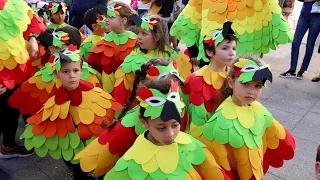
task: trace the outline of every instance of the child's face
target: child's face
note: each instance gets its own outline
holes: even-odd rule
[[[157,40],[154,38],[152,33],[151,30],[147,31],[139,27],[138,30],[139,31],[138,36],[137,44],[141,47],[140,48],[148,50],[156,49],[157,44]]]
[[[62,24],[64,22],[66,15],[64,11],[60,10],[61,11],[56,12],[58,13],[52,14],[52,19],[53,23],[58,24]]]
[[[234,102],[240,106],[245,106],[249,105],[253,102],[259,98],[262,91],[263,83],[262,81],[251,81],[247,83],[244,83],[237,81],[237,78],[235,79],[228,77],[228,82],[229,86],[233,89],[233,93],[232,98]]]
[[[56,74],[57,78],[61,80],[63,87],[70,91],[75,89],[78,87],[82,71],[81,64],[80,62],[65,62],[62,66],[61,70],[57,73]]]
[[[234,40],[230,41],[225,39],[215,47],[215,53],[212,53],[212,55],[208,54],[213,60],[222,66],[231,66],[232,63],[236,55],[236,41]]]
[[[99,34],[103,34],[110,31],[106,26],[106,28],[102,28],[101,25],[97,24],[92,24],[92,28],[95,33]]]
[[[107,29],[111,29],[109,30],[114,31],[116,32],[120,30],[121,28],[125,26],[126,22],[126,18],[122,18],[122,17],[118,15],[115,17],[111,17],[107,16],[106,19],[106,25]]]
[[[155,120],[150,120],[150,118],[146,119],[148,120],[142,119],[140,119],[143,126],[149,130],[149,132],[148,139],[153,143],[156,145],[169,145],[173,143],[178,134],[180,130],[180,124],[174,119],[172,119],[166,122],[164,122],[159,118],[153,119]]]

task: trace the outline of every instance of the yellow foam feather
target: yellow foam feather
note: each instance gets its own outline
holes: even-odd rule
[[[92,106],[92,102],[93,103],[89,94],[87,93],[82,92],[82,101],[80,105],[78,106],[81,108],[88,109]]]
[[[44,121],[48,119],[51,115],[52,114],[53,106],[49,108],[44,108],[43,111],[42,121]]]
[[[252,127],[254,123],[254,117],[253,108],[252,110],[251,106],[243,107],[239,106],[235,106],[235,110],[237,114],[238,119],[240,123],[243,127],[248,129]]]
[[[113,91],[115,80],[114,73],[110,74],[109,75],[104,72],[102,72],[101,80],[102,82],[103,90],[109,93],[111,93]]]
[[[77,124],[81,123],[81,121],[79,115],[78,107],[76,106],[71,106],[70,104],[70,108],[69,112],[72,116],[73,122],[76,124],[74,125],[79,125]]]
[[[203,148],[204,151],[206,155],[204,162],[199,165],[194,165],[194,167],[198,173],[199,173],[206,179],[224,180],[224,177],[222,173],[220,168],[215,159],[208,149],[207,148]]]
[[[192,172],[187,172],[187,180],[202,180],[201,176],[199,174],[193,167],[191,171]]]
[[[155,156],[153,156],[149,161],[144,164],[142,164],[142,168],[145,172],[150,173],[155,172],[159,167]]]
[[[256,169],[258,169],[262,167],[262,160],[259,155],[259,148],[257,147],[253,149],[249,149],[249,159],[253,168]]]
[[[177,136],[174,141],[179,144],[188,144],[192,143],[192,138],[191,140],[190,136],[185,133],[180,131],[178,135]]]
[[[111,100],[106,99],[101,97],[101,98],[98,99],[96,103],[101,107],[105,109],[110,109],[112,105],[110,101]]]
[[[284,127],[275,119],[273,119],[273,123],[275,124],[277,131],[277,137],[280,139],[285,139],[286,135],[286,133]]]
[[[243,165],[238,165],[238,172],[240,179],[250,179],[252,177],[253,173],[251,165],[249,161],[247,161],[247,163]]]
[[[103,91],[100,93],[100,97],[101,96],[104,98],[109,100],[113,98],[112,97],[109,93]]]
[[[92,123],[94,119],[94,112],[90,109],[84,109],[79,107],[78,110],[79,115],[80,119],[80,120],[83,124],[87,124],[88,125]]]
[[[61,105],[60,106],[61,110],[60,111],[59,116],[61,119],[65,119],[67,116],[69,112],[70,102],[71,101],[67,101]]]
[[[56,104],[53,106],[53,108],[52,112],[50,116],[50,120],[53,121],[59,116],[60,112],[60,106]]]
[[[198,137],[201,135],[204,127],[204,125],[202,126],[198,126],[196,125],[192,122],[191,121],[190,128],[190,133],[192,136],[197,138]]]
[[[106,115],[106,109],[103,108],[96,103],[93,103],[91,107],[90,108],[93,112],[95,114],[101,117],[107,116]]]
[[[239,165],[243,165],[247,163],[248,160],[249,162],[249,151],[247,146],[245,145],[240,148],[234,148],[234,152],[233,150],[234,156],[236,160]]]
[[[266,139],[267,143],[267,147],[271,149],[276,149],[279,145],[279,138],[277,136],[273,136],[275,137],[269,138]]]
[[[93,170],[97,167],[98,160],[98,156],[82,156],[80,160],[80,164],[82,171],[87,172],[89,172]]]
[[[50,83],[49,81],[46,87],[45,87],[47,92],[50,93],[52,92],[52,88],[54,87],[55,83],[54,81],[50,81]]]
[[[165,146],[161,146],[156,154],[155,154],[159,167],[164,173],[169,174],[176,170],[178,163],[179,160],[178,145],[179,144],[175,143],[170,145]]]

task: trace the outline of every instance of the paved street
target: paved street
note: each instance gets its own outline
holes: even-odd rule
[[[276,169],[271,168],[266,176],[267,180],[287,179],[288,180],[315,180],[314,169],[314,165],[317,145],[320,140],[320,83],[313,83],[310,81],[320,70],[320,56],[316,53],[317,47],[315,47],[315,52],[310,67],[303,80],[289,79],[278,78],[278,74],[288,70],[290,62],[290,53],[291,43],[280,47],[277,51],[273,51],[264,57],[265,61],[271,64],[272,71],[274,76],[274,83],[267,86],[269,87],[262,92],[261,102],[271,111],[275,118],[281,122],[294,136],[297,144],[296,154],[294,159],[285,163],[284,168]],[[45,180],[49,179],[56,180],[63,180],[65,174],[68,169],[62,161],[54,161],[49,157],[40,159],[35,155],[22,159],[0,160],[0,167],[14,180],[34,180],[38,179]],[[300,54],[300,64],[305,51],[305,44],[302,44]],[[24,125],[22,121],[20,124],[18,138]],[[6,180],[5,179],[0,173],[0,180]]]

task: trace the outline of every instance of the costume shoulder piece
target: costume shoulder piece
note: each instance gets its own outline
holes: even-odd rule
[[[8,102],[11,107],[19,109],[20,113],[24,115],[28,114],[33,115],[39,111],[44,103],[52,96],[54,95],[57,90],[61,85],[60,79],[58,81],[54,75],[54,70],[55,72],[58,59],[54,58],[59,56],[59,54],[55,54],[55,56],[51,56],[48,63],[41,69],[19,87],[9,99]],[[89,82],[93,84],[94,86],[101,87],[100,83],[96,76],[97,72],[93,69],[86,63],[83,63],[82,68],[82,72],[81,79]],[[76,47],[70,46],[65,53],[69,51],[74,51]],[[56,43],[60,44],[58,40]],[[55,61],[56,64],[54,64],[54,59]],[[75,51],[77,53],[79,52]]]
[[[121,107],[110,95],[99,88],[94,87],[91,83],[81,81],[79,85],[75,90],[67,91],[62,87],[57,90],[56,95],[50,98],[44,105],[40,112],[28,119],[28,125],[21,138],[25,139],[25,146],[29,149],[34,148],[38,156],[43,157],[48,153],[55,159],[59,159],[62,155],[66,161],[72,160],[74,155],[84,148],[88,140],[91,141],[102,132],[102,125],[112,123],[114,116],[114,112],[121,109]]]
[[[224,23],[227,21],[233,22],[232,27],[236,33],[239,39],[237,47],[237,54],[252,53],[259,55],[268,53],[270,49],[275,49],[277,45],[289,43],[292,39],[292,35],[286,22],[281,13],[281,9],[278,4],[278,1],[274,0],[262,1],[241,1],[237,2],[202,0],[203,1],[190,0],[188,4],[172,26],[171,33],[172,35],[176,35],[181,42],[185,42],[188,47],[197,43],[194,37],[199,37],[199,44],[203,42],[204,37],[211,33],[212,30],[221,29]],[[194,32],[200,33],[196,36]]]
[[[188,135],[180,131],[173,144],[165,146],[156,146],[145,138],[143,134],[139,136],[134,144],[125,154],[122,158],[120,158],[114,168],[106,175],[104,179],[167,179],[201,179],[200,175],[195,170],[192,166],[201,164],[205,158],[205,154],[202,148],[204,145],[189,135]]]
[[[213,113],[213,109],[216,105],[218,100],[217,96],[226,76],[228,75],[228,70],[221,72],[216,72],[212,70],[209,66],[204,66],[199,70],[189,76],[185,82],[185,88],[183,88],[184,93],[189,94],[189,100],[188,111],[190,114],[192,121],[190,127],[191,134],[196,137],[199,136],[202,130],[204,123],[211,117]],[[195,83],[198,86],[194,86]]]
[[[12,89],[15,85],[20,83],[28,78],[33,72],[31,66],[31,61],[28,61],[28,57],[29,58],[23,34],[27,38],[32,33],[36,34],[39,33],[45,29],[44,25],[38,21],[37,17],[29,7],[25,1],[21,0],[7,0],[0,4],[0,15],[3,19],[0,23],[3,28],[2,29],[0,35],[1,52],[0,59],[0,84],[4,84],[8,88]]]
[[[99,41],[103,39],[103,38],[104,37],[95,35],[91,34],[93,35],[88,36],[81,45],[79,49],[80,49],[80,53],[83,57],[84,55],[85,61],[87,61],[89,54],[91,50]]]
[[[68,26],[68,24],[64,22],[61,24],[57,24],[50,22],[50,24],[46,27],[49,28],[54,29],[61,28],[67,26]]]
[[[151,59],[157,57],[164,57],[177,58],[177,53],[171,48],[167,47],[166,50],[167,51],[166,53],[162,53],[156,50],[150,50],[145,53],[140,50],[140,48],[135,48],[125,60],[121,66],[122,72],[125,73],[135,72],[136,70],[140,69],[141,65],[147,62]]]
[[[88,63],[95,67],[100,71],[101,71],[103,88],[106,91],[110,93],[112,92],[114,84],[114,73],[117,69],[123,62],[124,60],[130,53],[133,49],[135,45],[136,39],[136,35],[130,31],[126,31],[120,34],[117,34],[111,31],[105,36],[103,40],[99,41],[93,49],[92,48],[88,57]]]

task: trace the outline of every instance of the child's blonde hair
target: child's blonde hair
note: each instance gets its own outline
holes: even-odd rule
[[[164,38],[166,34],[166,27],[164,21],[160,16],[156,15],[153,15],[151,16],[153,19],[154,17],[157,22],[153,27],[153,29],[150,29],[151,32],[154,39],[157,40],[157,46],[156,46],[160,53],[167,54],[169,55],[169,53],[166,49],[171,47],[167,41],[166,38]],[[147,53],[147,50],[141,49],[140,49],[142,52]]]
[[[127,18],[127,21],[126,28],[130,26],[131,26],[132,22],[129,17],[134,14],[136,14],[136,12],[128,5],[127,4],[120,1],[111,1],[107,4],[110,5],[111,3],[115,3],[121,6],[120,10],[119,11],[120,17],[125,18]]]

